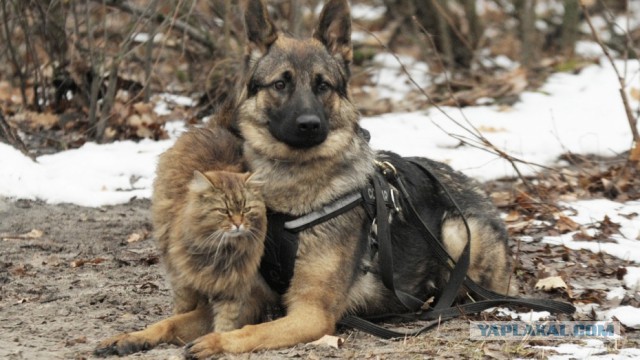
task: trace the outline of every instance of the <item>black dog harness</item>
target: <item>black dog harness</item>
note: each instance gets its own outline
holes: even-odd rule
[[[355,192],[336,200],[320,209],[303,216],[297,217],[272,211],[267,214],[268,222],[265,250],[260,266],[261,274],[271,288],[283,295],[288,289],[293,273],[298,245],[298,234],[302,231],[340,215],[358,206],[363,206],[372,221],[376,216],[376,191],[373,182],[360,191]],[[396,200],[398,191],[387,186],[381,193],[380,197],[389,209],[397,211],[398,207]],[[374,238],[370,238],[372,250],[377,250],[377,242]]]
[[[492,307],[509,304],[523,306],[539,311],[570,314],[575,313],[575,307],[567,303],[544,299],[522,299],[498,294],[479,285],[466,276],[470,258],[470,230],[462,211],[449,192],[429,168],[415,158],[403,158],[422,172],[443,190],[462,219],[466,228],[468,241],[457,262],[453,260],[444,248],[440,240],[421,217],[412,203],[408,192],[401,178],[392,163],[376,161],[377,170],[372,177],[369,185],[360,191],[347,195],[320,209],[304,216],[297,217],[276,213],[268,213],[268,228],[265,252],[260,267],[261,274],[272,288],[282,294],[288,289],[293,273],[298,245],[298,234],[302,231],[346,212],[358,206],[363,206],[371,221],[376,224],[376,236],[369,235],[371,251],[377,251],[379,258],[380,274],[383,284],[396,295],[398,299],[407,309],[408,313],[379,315],[365,319],[351,315],[344,317],[338,324],[356,328],[383,338],[395,338],[417,335],[431,328],[444,320],[470,313],[476,313]],[[422,309],[425,301],[398,289],[394,285],[393,276],[394,272],[389,217],[399,212],[399,198],[402,198],[405,207],[402,211],[408,222],[417,226],[423,238],[427,241],[437,258],[450,272],[449,280],[434,306],[426,311]],[[404,321],[427,320],[427,325],[417,330],[408,332],[390,330],[370,322],[390,318]],[[471,303],[452,306],[461,288],[465,288],[471,295],[482,300]]]

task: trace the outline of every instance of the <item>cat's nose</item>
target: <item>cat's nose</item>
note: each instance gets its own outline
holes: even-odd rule
[[[234,230],[238,230],[242,229],[243,225],[243,219],[242,215],[237,214],[233,214],[232,216],[231,214],[231,221]]]

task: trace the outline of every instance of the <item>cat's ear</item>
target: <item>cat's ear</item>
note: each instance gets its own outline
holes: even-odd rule
[[[201,172],[195,169],[193,176],[193,178],[189,184],[189,190],[196,192],[202,192],[211,188],[213,185],[209,179]]]
[[[264,182],[257,177],[255,172],[254,173],[247,172],[242,174],[244,181],[245,184],[252,187],[260,189],[263,186]]]

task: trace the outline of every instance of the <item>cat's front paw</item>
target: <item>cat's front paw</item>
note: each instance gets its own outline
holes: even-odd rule
[[[141,351],[150,350],[153,346],[146,339],[126,333],[101,341],[94,351],[94,355],[102,357],[113,355],[123,356],[129,354]]]
[[[198,359],[205,359],[209,357],[223,352],[222,346],[221,337],[219,333],[213,332],[215,333],[210,333],[199,338],[190,343],[185,346],[185,359],[191,360]]]

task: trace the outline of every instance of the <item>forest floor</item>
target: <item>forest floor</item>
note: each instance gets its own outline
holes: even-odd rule
[[[0,199],[0,310],[3,320],[0,324],[0,359],[91,359],[93,350],[100,339],[122,332],[140,329],[169,315],[171,311],[171,297],[150,229],[150,200],[134,199],[127,204],[90,208],[66,204],[52,205],[39,201]],[[396,359],[425,358],[545,358],[555,352],[535,347],[558,345],[553,341],[475,341],[469,339],[469,320],[497,319],[494,314],[486,313],[468,319],[458,319],[447,322],[421,336],[397,341],[387,341],[353,330],[341,329],[338,334],[344,341],[340,348],[305,344],[282,350],[261,352],[223,357],[233,359],[319,358]],[[511,244],[518,257],[522,296],[551,297],[583,304],[593,303],[606,304],[606,290],[620,285],[619,272],[628,263],[613,257],[582,250],[575,251],[559,246],[552,247],[539,242],[541,231],[532,242]],[[534,290],[535,279],[540,276],[542,267],[547,272],[557,270],[574,285],[584,284],[582,291],[571,293],[572,299],[564,292],[544,293]],[[178,359],[183,355],[180,347],[164,345],[153,350],[128,356],[132,359]],[[608,353],[615,353],[619,348],[640,348],[640,334],[630,331],[617,343],[606,344]],[[495,182],[486,185],[495,194],[510,184]],[[637,306],[637,299],[624,298],[627,303]],[[574,320],[588,320],[588,315],[579,315]]]

